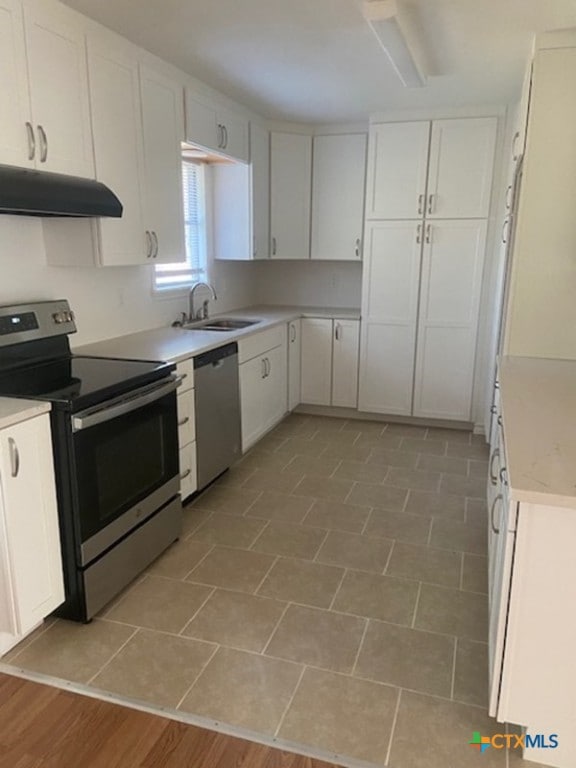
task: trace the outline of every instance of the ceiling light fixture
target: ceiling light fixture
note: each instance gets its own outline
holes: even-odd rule
[[[410,33],[410,25],[405,10],[398,0],[364,0],[362,7],[363,16],[368,23],[390,61],[402,83],[407,87],[421,87],[425,85],[426,79],[422,66],[416,55],[413,39]]]

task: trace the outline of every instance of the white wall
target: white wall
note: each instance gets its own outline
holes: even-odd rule
[[[46,265],[41,219],[0,215],[0,305],[35,300],[67,298],[75,312],[79,331],[71,340],[74,346],[168,324],[177,318],[179,312],[187,311],[187,297],[165,299],[153,296],[151,286],[151,267],[50,267]],[[254,302],[255,291],[249,265],[218,262],[214,267],[212,275],[220,298],[211,313],[222,312]]]
[[[289,261],[269,261],[256,263],[257,302],[263,304],[293,305],[302,306],[319,306],[343,308],[359,308],[361,303],[361,283],[362,267],[360,263],[347,262]]]

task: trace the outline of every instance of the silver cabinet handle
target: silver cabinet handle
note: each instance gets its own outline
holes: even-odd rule
[[[276,255],[277,251],[277,242],[276,237],[272,237],[272,255]]]
[[[192,470],[189,468],[184,472],[180,474],[180,479],[183,480],[190,476]]]
[[[511,193],[513,188],[512,185],[508,185],[506,192],[505,199],[505,206],[507,210],[511,210],[512,201],[512,197]]]
[[[46,133],[42,125],[38,125],[37,127],[40,137],[40,160],[42,163],[46,162],[48,154],[48,142]]]
[[[271,364],[269,358],[265,358],[266,364],[267,374],[266,372],[266,377],[269,377],[271,373]]]
[[[227,128],[225,124],[222,125],[223,133],[223,149],[227,148],[228,144],[228,137]]]
[[[261,379],[265,379],[267,375],[267,371],[266,362],[265,358],[261,358]]]
[[[222,148],[222,128],[221,124],[217,124],[217,146],[218,148]]]
[[[431,224],[427,224],[426,228],[425,241],[427,244],[431,244],[432,226]]]
[[[20,467],[20,457],[17,445],[13,438],[8,438],[8,442],[10,457],[11,471],[11,475],[14,479],[18,476]]]
[[[500,481],[503,485],[508,486],[507,471],[506,467],[501,467],[499,475]]]
[[[36,143],[34,131],[32,124],[27,120],[25,124],[28,138],[28,145],[29,149],[28,154],[28,160],[33,160],[35,155],[36,147]]]
[[[499,389],[500,387],[499,381],[497,380],[495,380],[494,383],[494,389]]]
[[[500,453],[499,449],[497,447],[492,454],[489,467],[489,476],[491,484],[495,486],[497,484],[498,478],[497,474],[493,471],[494,465],[494,461],[499,457]]]
[[[492,415],[496,415],[497,411],[497,407],[496,405],[492,405],[490,408],[490,412]]]
[[[187,416],[182,419],[178,421],[178,426],[180,427],[185,425],[190,421],[190,417]]]
[[[427,213],[429,214],[433,214],[434,210],[435,195],[431,193],[428,197],[428,204]]]
[[[417,244],[421,244],[422,240],[422,224],[418,224],[417,227],[416,242]]]
[[[291,343],[295,343],[296,339],[296,327],[294,324],[290,324],[291,339],[290,337],[290,339]]]
[[[497,503],[499,502],[503,503],[503,495],[499,494],[494,500],[491,507],[490,514],[490,520],[491,528],[494,533],[498,535],[500,532],[500,528],[496,526],[495,521],[495,515],[494,515]]]
[[[150,231],[146,230],[145,234],[146,238],[147,252],[146,257],[151,259],[153,250],[152,249],[152,237]]]
[[[505,218],[503,225],[501,239],[503,244],[506,244],[508,241],[508,230],[510,222],[509,216]]]
[[[500,414],[497,419],[497,422],[499,426],[502,426],[503,424],[502,416]]]
[[[355,247],[354,251],[355,255],[356,258],[360,258],[361,239],[357,238],[355,242]]]
[[[156,258],[158,257],[159,247],[158,237],[156,232],[152,230],[151,234],[153,242],[154,248],[154,250],[152,254],[152,258]]]
[[[519,158],[519,155],[516,149],[517,141],[518,141],[520,137],[520,133],[521,132],[517,131],[514,136],[512,143],[512,158],[515,163]]]
[[[425,195],[421,193],[418,197],[418,213],[419,215],[423,215],[424,211],[424,203]]]
[[[340,323],[336,323],[335,326],[335,339],[338,341],[340,341],[341,337],[341,327]]]

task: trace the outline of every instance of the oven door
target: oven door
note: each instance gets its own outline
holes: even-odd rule
[[[179,492],[179,471],[176,380],[170,379],[141,388],[128,394],[73,415],[72,420],[78,523],[81,536],[80,565],[85,566],[117,542],[126,534],[152,515]]]

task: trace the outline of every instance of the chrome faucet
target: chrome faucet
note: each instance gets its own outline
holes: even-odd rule
[[[211,293],[212,301],[217,299],[216,293],[212,285],[204,282],[197,282],[191,289],[189,295],[189,321],[191,322],[195,320],[206,319],[208,318],[208,310],[209,300],[205,299],[202,304],[202,307],[195,311],[194,306],[194,296],[196,289],[203,287],[207,288]]]

